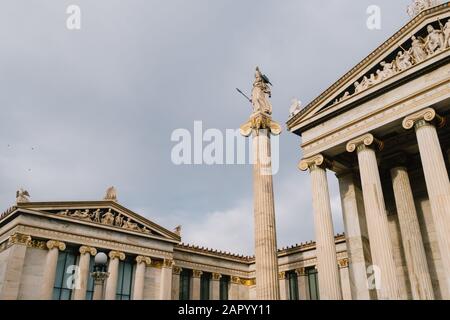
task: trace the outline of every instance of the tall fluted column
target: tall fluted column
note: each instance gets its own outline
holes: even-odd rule
[[[272,172],[272,162],[270,134],[279,135],[281,132],[281,127],[271,119],[271,116],[260,112],[253,114],[249,121],[241,127],[241,134],[247,137],[253,135],[252,145],[253,151],[253,183],[254,205],[255,253],[256,277],[256,298],[259,300],[278,300],[280,296],[278,277],[278,265],[277,248],[275,214]]]
[[[150,257],[142,256],[137,256],[136,259],[136,265],[135,276],[133,292],[133,300],[143,300],[144,291],[145,277],[146,267],[151,265],[151,259]]]
[[[49,240],[46,244],[48,251],[45,264],[42,288],[42,294],[41,298],[44,300],[51,300],[53,295],[53,290],[55,279],[59,251],[64,251],[66,248],[66,243],[54,240]]]
[[[96,256],[97,252],[96,248],[85,246],[81,246],[79,249],[80,255],[78,267],[78,278],[75,284],[74,296],[74,300],[85,300],[86,296],[87,287],[88,279],[90,275],[89,270],[90,272],[90,256]]]
[[[391,171],[392,182],[401,234],[402,240],[413,299],[418,300],[434,300],[434,294],[424,246],[421,233],[408,173],[406,166],[395,166]]]
[[[351,172],[345,172],[337,175],[339,183],[342,210],[347,248],[348,255],[350,260],[349,267],[349,279],[352,297],[355,300],[369,300],[375,298],[376,291],[369,291],[367,283],[367,268],[371,263],[370,248],[362,192],[360,188],[356,185],[356,176]]]
[[[403,128],[408,129],[415,128],[429,199],[430,202],[432,215],[436,232],[436,236],[443,266],[441,273],[445,283],[441,285],[442,295],[444,299],[450,299],[450,183],[436,128],[435,123],[439,126],[445,125],[445,119],[436,114],[434,109],[428,108],[406,117],[403,122]]]
[[[366,134],[347,143],[347,151],[352,152],[357,151],[366,216],[373,264],[376,268],[373,269],[377,287],[378,299],[383,300],[391,299],[395,300],[401,298],[398,280],[396,274],[396,268],[393,256],[393,247],[389,235],[389,227],[382,188],[375,151],[373,147],[382,148],[383,144],[371,134]],[[378,275],[377,269],[380,271]]]
[[[126,255],[122,252],[114,251],[110,251],[108,255],[110,259],[108,269],[109,276],[106,282],[105,296],[105,300],[115,300],[116,298],[117,283],[118,277],[119,260],[124,260]]]
[[[193,270],[192,281],[191,296],[191,300],[200,300],[201,280],[201,276],[203,273],[202,271],[198,270]]]
[[[331,208],[326,170],[326,166],[327,162],[323,155],[318,155],[301,161],[299,167],[303,171],[310,170],[312,190],[314,218],[317,258],[320,296],[322,300],[342,300],[342,293],[339,275],[334,234]]]
[[[171,293],[172,300],[179,300],[180,294],[180,275],[182,270],[183,269],[177,266],[173,266],[172,273],[172,295]]]
[[[160,299],[163,300],[169,300],[171,299],[172,279],[172,272],[173,260],[169,259],[164,259],[162,268],[161,272],[160,293]]]
[[[213,273],[212,275],[211,282],[211,300],[220,300],[220,280],[222,276],[222,275],[217,273]]]

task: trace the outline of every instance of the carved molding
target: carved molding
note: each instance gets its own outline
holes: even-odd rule
[[[278,278],[280,279],[278,280],[285,280],[286,278],[286,272],[282,271],[283,272],[279,272]]]
[[[68,233],[60,232],[58,231],[27,226],[18,226],[17,230],[22,233],[28,233],[32,235],[32,237],[44,238],[63,239],[68,242],[71,242],[78,245],[86,245],[108,249],[112,249],[114,251],[125,251],[132,254],[143,255],[156,256],[160,258],[172,258],[172,253],[166,251],[138,246],[130,244],[122,243],[109,240],[105,240],[91,237]]]
[[[29,246],[32,239],[30,235],[23,234],[19,233],[15,233],[9,237],[8,241],[8,245],[12,245],[17,244],[22,245]]]
[[[203,273],[202,271],[198,270],[193,270],[193,278],[200,278]]]
[[[301,171],[308,171],[306,170],[311,169],[314,167],[326,168],[330,168],[333,166],[332,162],[325,158],[322,154],[319,154],[308,158],[306,158],[301,161],[300,162],[298,166]]]
[[[421,121],[432,122],[435,120],[437,121],[437,126],[440,128],[444,126],[447,120],[443,117],[439,116],[433,108],[427,108],[412,114],[408,116],[404,119],[402,124],[404,129],[408,130],[413,128],[417,123]]]
[[[146,266],[151,266],[152,261],[150,257],[139,255],[141,256],[137,256],[136,259],[135,259],[138,265],[142,263],[145,263]]]
[[[298,277],[299,276],[306,276],[306,271],[304,267],[299,268],[295,269],[295,271]]]
[[[249,286],[248,287],[256,285],[256,279],[252,278],[254,279],[241,279],[240,284],[245,286]]]
[[[384,147],[384,143],[381,141],[375,138],[372,134],[369,133],[349,141],[346,146],[346,150],[351,153],[355,151],[357,149],[361,147],[368,147],[373,146],[379,150],[381,151]]]
[[[338,260],[338,264],[340,268],[345,268],[349,267],[349,259],[347,258],[342,259]]]
[[[212,280],[217,281],[219,281],[222,277],[222,275],[218,273],[212,273]]]
[[[60,251],[64,251],[66,248],[66,244],[64,242],[56,240],[50,240],[48,241],[47,241],[46,245],[49,250],[56,248]]]
[[[182,270],[182,268],[178,266],[173,266],[172,271],[172,273],[176,275],[180,275],[180,274]]]
[[[39,240],[35,239],[33,239],[29,242],[28,247],[37,249],[46,250],[47,248],[46,241]]]
[[[172,268],[174,263],[172,259],[164,259],[162,265],[163,268]]]
[[[91,254],[89,255],[95,256],[97,253],[97,249],[93,247],[85,246],[81,246],[79,249],[80,254],[82,255],[87,254]]]
[[[231,276],[231,283],[236,284],[240,284],[241,280],[240,277],[235,276]]]
[[[424,88],[421,92],[416,94],[385,105],[364,115],[363,117],[350,121],[345,124],[320,135],[309,141],[304,142],[301,146],[306,156],[311,156],[352,139],[352,136],[358,135],[365,131],[369,131],[387,122],[391,122],[408,115],[411,111],[422,109],[424,105],[428,105],[438,100],[446,98],[450,92],[450,81],[448,78]]]
[[[110,251],[108,255],[110,259],[114,260],[114,259],[118,258],[117,259],[123,260],[121,261],[125,260],[126,255],[125,254],[125,253],[118,251],[113,251],[115,250],[111,251]]]

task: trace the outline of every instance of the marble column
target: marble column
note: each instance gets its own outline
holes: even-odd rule
[[[295,269],[295,271],[297,275],[298,286],[299,294],[299,300],[310,300],[308,281],[304,266],[302,268]]]
[[[337,174],[339,184],[340,194],[346,241],[349,260],[349,279],[352,297],[355,300],[368,300],[376,298],[376,294],[375,290],[369,291],[367,283],[367,268],[371,263],[370,248],[362,192],[356,184],[355,175],[351,172]]]
[[[79,249],[80,254],[78,266],[78,275],[77,279],[75,283],[75,287],[73,299],[76,300],[86,300],[86,294],[88,281],[90,274],[90,256],[96,256],[97,252],[96,248],[85,246],[81,246]]]
[[[180,294],[180,275],[182,270],[183,269],[177,266],[173,266],[172,271],[172,292],[171,297],[172,295],[172,300],[179,300]]]
[[[352,300],[352,294],[350,284],[349,260],[348,258],[343,258],[345,259],[340,259],[338,262],[340,275],[342,291],[343,300]]]
[[[0,300],[19,300],[19,291],[21,282],[21,278],[23,270],[27,248],[30,244],[32,240],[31,236],[19,233],[15,233],[8,238],[8,247],[7,260],[2,263],[2,271],[0,287]]]
[[[413,299],[418,300],[434,300],[434,294],[424,246],[423,242],[418,218],[407,169],[403,160],[403,165],[399,165],[394,167],[390,170],[397,212],[407,268]]]
[[[259,300],[279,300],[278,262],[277,249],[276,229],[272,171],[271,134],[278,135],[281,133],[281,128],[276,122],[272,121],[271,116],[261,112],[257,112],[251,116],[250,120],[241,127],[241,134],[247,137],[252,135],[253,161],[253,185],[254,207],[255,262],[256,278],[256,298]]]
[[[231,279],[229,289],[229,300],[239,300],[239,294],[240,278],[235,276],[231,276]],[[257,283],[256,284],[257,286]]]
[[[320,296],[322,300],[341,300],[342,296],[337,259],[332,217],[326,169],[327,161],[321,154],[300,161],[299,168],[303,171],[310,170],[312,190],[314,218],[314,222],[316,241],[316,247],[318,266],[319,288]]]
[[[109,276],[106,282],[105,296],[105,300],[115,300],[116,296],[118,276],[119,260],[124,261],[126,256],[123,252],[115,251],[110,251],[108,255],[110,259],[109,261],[108,270]]]
[[[217,273],[213,273],[212,275],[211,282],[211,300],[220,300],[220,280],[222,276],[222,275]]]
[[[437,114],[433,108],[428,108],[404,118],[403,125],[406,130],[415,128],[418,145],[426,183],[432,214],[436,232],[436,236],[443,267],[441,272],[445,283],[441,284],[442,295],[443,299],[450,299],[450,196],[450,184],[444,158],[438,136],[436,126],[443,126],[446,120]]]
[[[66,243],[55,240],[49,240],[46,244],[48,251],[45,264],[43,280],[42,285],[42,293],[41,298],[44,300],[51,300],[53,296],[53,291],[55,279],[56,271],[58,260],[59,251],[64,251],[66,248]]]
[[[134,283],[133,290],[133,300],[143,300],[144,292],[145,278],[146,268],[151,265],[151,259],[150,257],[142,256],[137,256],[135,260],[136,260],[136,266]]]
[[[173,260],[169,259],[164,259],[161,271],[160,293],[160,300],[170,300],[171,298],[172,282],[172,274]]]
[[[389,234],[389,228],[381,182],[376,155],[374,148],[382,148],[382,142],[376,139],[370,133],[349,141],[346,148],[348,152],[352,152],[357,151],[363,194],[366,217],[370,242],[371,253],[374,271],[372,275],[375,281],[368,284],[371,286],[375,284],[377,291],[377,297],[381,300],[396,300],[401,299],[401,295],[398,280],[396,274],[396,268],[393,256],[393,248]]]
[[[200,300],[201,280],[201,276],[203,273],[202,271],[198,270],[193,270],[192,278],[191,295],[191,300]]]
[[[289,300],[289,288],[288,281],[286,276],[286,272],[279,272],[279,277],[280,295],[280,300]]]

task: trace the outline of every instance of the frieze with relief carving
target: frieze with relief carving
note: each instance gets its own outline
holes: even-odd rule
[[[55,214],[59,216],[63,216],[85,221],[92,222],[115,227],[132,231],[148,234],[152,234],[152,231],[150,230],[144,225],[133,220],[129,217],[127,217],[120,213],[115,211],[110,208],[106,209],[99,209],[80,209],[72,210],[68,209],[55,212]]]

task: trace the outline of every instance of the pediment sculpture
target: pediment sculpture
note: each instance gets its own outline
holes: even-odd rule
[[[69,209],[58,211],[60,212],[55,213],[60,216],[64,216],[81,220],[103,224],[129,230],[149,234],[153,233],[146,226],[131,219],[131,217],[128,217],[118,212],[113,211],[111,208],[105,209],[99,209],[83,209],[69,210]]]
[[[391,61],[382,61],[375,72],[365,75],[354,83],[350,89],[346,91],[333,101],[332,105],[339,103],[348,99],[354,95],[362,92],[377,84],[378,84],[424,61],[441,52],[450,48],[450,19],[444,24],[439,20],[439,30],[430,24],[426,28],[427,37],[423,38],[418,35],[412,36],[410,40],[410,48],[406,50],[402,47],[397,53],[396,57]]]

